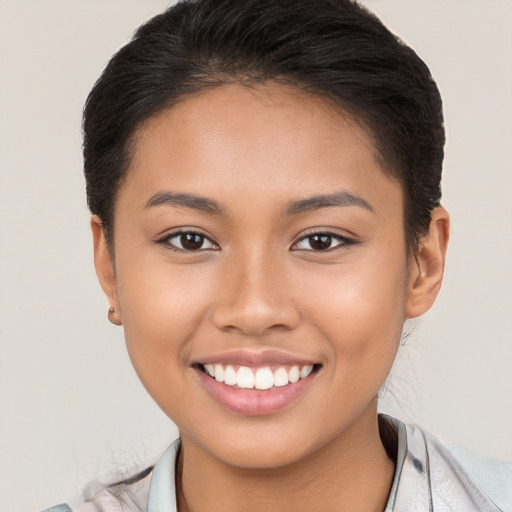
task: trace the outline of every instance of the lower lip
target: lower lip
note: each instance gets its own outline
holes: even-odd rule
[[[281,411],[296,401],[306,390],[312,382],[317,373],[315,372],[306,377],[301,379],[295,383],[291,383],[285,386],[264,390],[235,388],[217,381],[200,370],[196,370],[203,385],[214,399],[227,409],[233,412],[249,416],[269,415]]]

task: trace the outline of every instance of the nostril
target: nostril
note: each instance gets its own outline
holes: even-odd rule
[[[296,328],[300,322],[300,314],[292,305],[288,306],[281,305],[273,307],[269,306],[250,307],[238,308],[235,306],[223,308],[219,306],[213,313],[212,320],[218,329],[226,332],[241,333],[252,336],[260,336],[265,335],[271,332],[282,332],[289,331]]]

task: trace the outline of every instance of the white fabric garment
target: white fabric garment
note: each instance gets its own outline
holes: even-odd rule
[[[379,422],[382,436],[384,430],[392,433],[393,439],[386,448],[396,453],[396,469],[394,479],[385,512],[512,512],[512,464],[476,456],[458,448],[450,446],[422,431],[418,426],[410,426],[386,415],[379,415]],[[180,448],[179,438],[167,450],[153,469],[122,483],[107,487],[96,484],[90,484],[79,502],[55,506],[43,512],[177,512],[175,488],[175,467]],[[386,446],[385,435],[383,441]]]

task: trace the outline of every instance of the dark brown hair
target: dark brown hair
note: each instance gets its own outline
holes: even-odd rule
[[[383,170],[401,183],[404,191],[405,229],[408,247],[414,250],[420,237],[428,232],[432,210],[441,200],[440,182],[445,138],[440,94],[427,67],[414,51],[397,38],[372,14],[353,0],[186,0],[178,3],[139,28],[130,42],[113,57],[90,93],[84,110],[84,163],[89,208],[102,219],[108,244],[113,238],[113,214],[117,191],[130,164],[132,138],[143,121],[178,102],[184,96],[207,88],[235,82],[250,84],[278,81],[320,95],[336,103],[364,126],[372,137],[381,159]]]

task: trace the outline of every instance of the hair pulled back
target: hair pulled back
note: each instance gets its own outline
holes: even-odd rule
[[[90,93],[85,106],[83,123],[84,141],[83,150],[88,202],[91,212],[101,218],[107,242],[112,244],[114,208],[117,192],[130,165],[134,135],[141,123],[176,103],[184,96],[207,88],[235,82],[253,84],[275,81],[320,95],[335,103],[365,127],[373,140],[385,172],[399,180],[404,191],[405,229],[407,245],[414,250],[420,237],[428,232],[432,209],[439,204],[444,135],[442,104],[438,89],[427,67],[414,51],[397,38],[372,14],[353,0],[184,0],[140,26],[130,42],[115,54]]]

